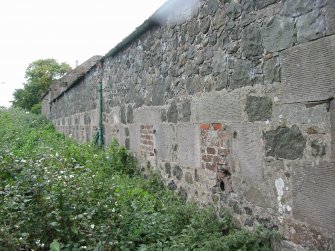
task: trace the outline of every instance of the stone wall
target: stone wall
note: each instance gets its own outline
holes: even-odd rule
[[[103,117],[105,144],[115,138],[137,157],[142,167],[149,167],[159,172],[167,186],[178,193],[186,200],[230,209],[238,223],[248,228],[254,228],[259,225],[278,230],[284,235],[283,250],[289,250],[298,245],[314,250],[333,250],[335,227],[335,157],[335,107],[333,99],[335,92],[335,2],[331,0],[230,0],[208,0],[197,3],[196,10],[191,11],[184,6],[176,15],[185,16],[185,20],[178,20],[173,16],[169,16],[167,22],[158,24],[155,14],[129,37],[100,60],[60,94],[46,95],[43,108],[58,130],[82,142],[93,140],[98,127],[97,85],[100,80],[103,85]]]

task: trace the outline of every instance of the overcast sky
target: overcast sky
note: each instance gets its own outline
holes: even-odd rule
[[[24,75],[26,69],[31,62],[40,59],[53,58],[60,62],[67,62],[74,68],[77,59],[81,63],[94,55],[104,55],[152,14],[163,4],[166,0],[96,0],[92,1],[84,0],[9,0],[0,2],[0,106],[9,106],[13,91],[18,88],[22,88],[22,84],[25,82]]]

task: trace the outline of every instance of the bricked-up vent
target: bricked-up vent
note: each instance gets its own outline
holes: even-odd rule
[[[329,37],[323,38],[316,41],[296,46],[283,52],[282,61],[282,81],[284,84],[284,90],[282,100],[286,103],[290,103],[312,101],[326,100],[334,96],[335,90],[335,85],[334,81],[335,77],[335,64],[333,63],[335,58],[335,36],[331,36]]]
[[[333,99],[330,104],[330,110],[331,128],[331,162],[335,163],[335,100]]]
[[[309,224],[327,229],[331,231],[335,231],[335,168],[334,164],[321,164],[318,166],[314,167],[309,163],[304,164],[306,165],[295,167],[293,174],[293,217],[296,219]]]

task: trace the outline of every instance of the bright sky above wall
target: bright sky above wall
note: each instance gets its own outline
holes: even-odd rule
[[[104,55],[159,8],[167,0],[124,0],[120,1],[112,0],[97,0],[93,1],[83,0],[12,0],[0,2],[0,106],[10,106],[13,90],[23,87],[25,70],[31,62],[40,59],[53,58],[60,62],[67,62],[74,68],[77,61],[81,63],[94,55]]]

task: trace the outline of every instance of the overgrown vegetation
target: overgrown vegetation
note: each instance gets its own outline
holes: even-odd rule
[[[2,109],[0,115],[0,250],[162,250],[270,250],[271,233],[262,230],[252,234],[245,230],[235,229],[227,213],[219,221],[212,209],[198,209],[195,205],[183,203],[176,195],[162,187],[157,178],[144,179],[137,173],[134,161],[125,149],[114,143],[104,151],[90,144],[77,144],[54,131],[52,126],[41,118],[15,109],[6,110]]]

